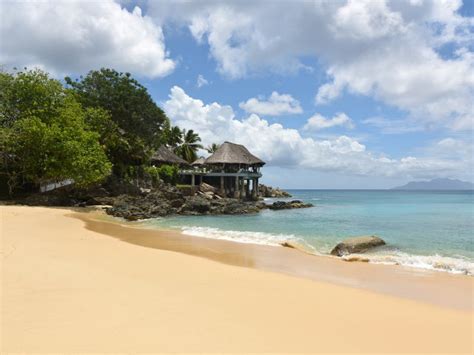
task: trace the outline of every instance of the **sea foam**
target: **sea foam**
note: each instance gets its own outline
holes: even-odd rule
[[[380,251],[375,254],[370,253],[362,254],[352,254],[358,256],[369,259],[369,263],[400,265],[420,269],[440,271],[458,274],[474,275],[474,263],[462,257],[452,257],[437,255],[416,255],[390,250],[386,254]],[[286,241],[293,241],[302,245],[311,253],[330,257],[327,250],[319,250],[302,238],[292,234],[275,234],[262,232],[226,230],[212,227],[188,226],[180,226],[183,234],[199,237],[231,241],[241,243],[247,243],[260,245],[279,246]]]

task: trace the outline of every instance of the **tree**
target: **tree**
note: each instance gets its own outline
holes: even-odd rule
[[[179,127],[175,126],[169,128],[164,131],[164,144],[172,148],[176,148],[182,143],[183,139],[183,133]]]
[[[33,116],[37,117],[45,122],[56,115],[64,99],[65,92],[60,82],[50,78],[47,73],[40,70],[19,71],[14,75],[0,71],[0,127],[10,127],[17,121],[22,118]]]
[[[206,148],[207,152],[211,154],[215,153],[218,149],[219,149],[220,145],[215,143],[213,143],[207,147]]]
[[[1,174],[7,177],[10,193],[17,184],[31,183],[36,185],[46,182],[72,179],[77,186],[86,186],[101,181],[110,173],[111,166],[99,141],[100,134],[92,130],[86,122],[86,118],[93,121],[103,115],[104,111],[88,111],[83,109],[79,102],[55,80],[42,71],[35,70],[9,74],[2,73],[0,79],[2,102],[0,106],[0,150],[2,154]]]
[[[140,165],[146,163],[153,149],[157,148],[164,140],[163,133],[169,125],[169,121],[164,112],[155,103],[145,88],[128,73],[120,73],[111,69],[102,69],[98,71],[90,71],[87,76],[76,81],[68,77],[64,79],[82,105],[87,108],[101,108],[109,112],[111,120],[115,123],[120,134],[120,140],[115,140],[113,148],[107,146],[107,155],[114,165],[115,172],[120,175],[130,165]]]
[[[184,128],[182,132],[183,139],[181,144],[175,150],[177,154],[185,160],[189,162],[194,162],[197,158],[197,149],[203,149],[203,146],[199,143],[201,139],[198,134],[191,130],[186,131]]]

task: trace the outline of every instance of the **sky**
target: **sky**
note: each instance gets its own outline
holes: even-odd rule
[[[133,74],[149,91],[153,98],[175,125],[199,132],[204,145],[229,141],[242,144],[267,163],[263,169],[263,183],[286,188],[389,188],[409,181],[445,177],[474,181],[474,0],[428,0],[228,1],[128,1],[19,1],[0,0],[0,64],[4,69],[40,67],[58,78],[84,76],[89,70],[108,67]]]

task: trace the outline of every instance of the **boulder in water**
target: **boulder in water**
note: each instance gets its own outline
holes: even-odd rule
[[[272,204],[266,206],[270,209],[273,210],[294,209],[303,208],[307,208],[312,207],[314,206],[310,203],[305,203],[299,200],[295,200],[291,201],[277,201]]]
[[[381,246],[386,244],[384,240],[376,236],[361,236],[347,239],[336,245],[331,251],[331,255],[338,256],[342,256],[354,253],[362,253],[366,251],[375,247]]]

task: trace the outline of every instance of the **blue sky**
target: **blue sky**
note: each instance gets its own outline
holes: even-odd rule
[[[228,140],[243,144],[267,162],[263,182],[288,188],[386,188],[413,180],[446,177],[473,180],[474,60],[472,3],[457,1],[317,1],[313,2],[283,1],[239,2],[235,1],[175,1],[121,1],[104,0],[99,2],[46,2],[34,5],[17,2],[2,2],[0,61],[7,69],[13,66],[38,66],[51,72],[57,77],[83,74],[92,68],[111,67],[132,73],[146,86],[157,103],[163,107],[174,124],[198,131],[206,144]]]

